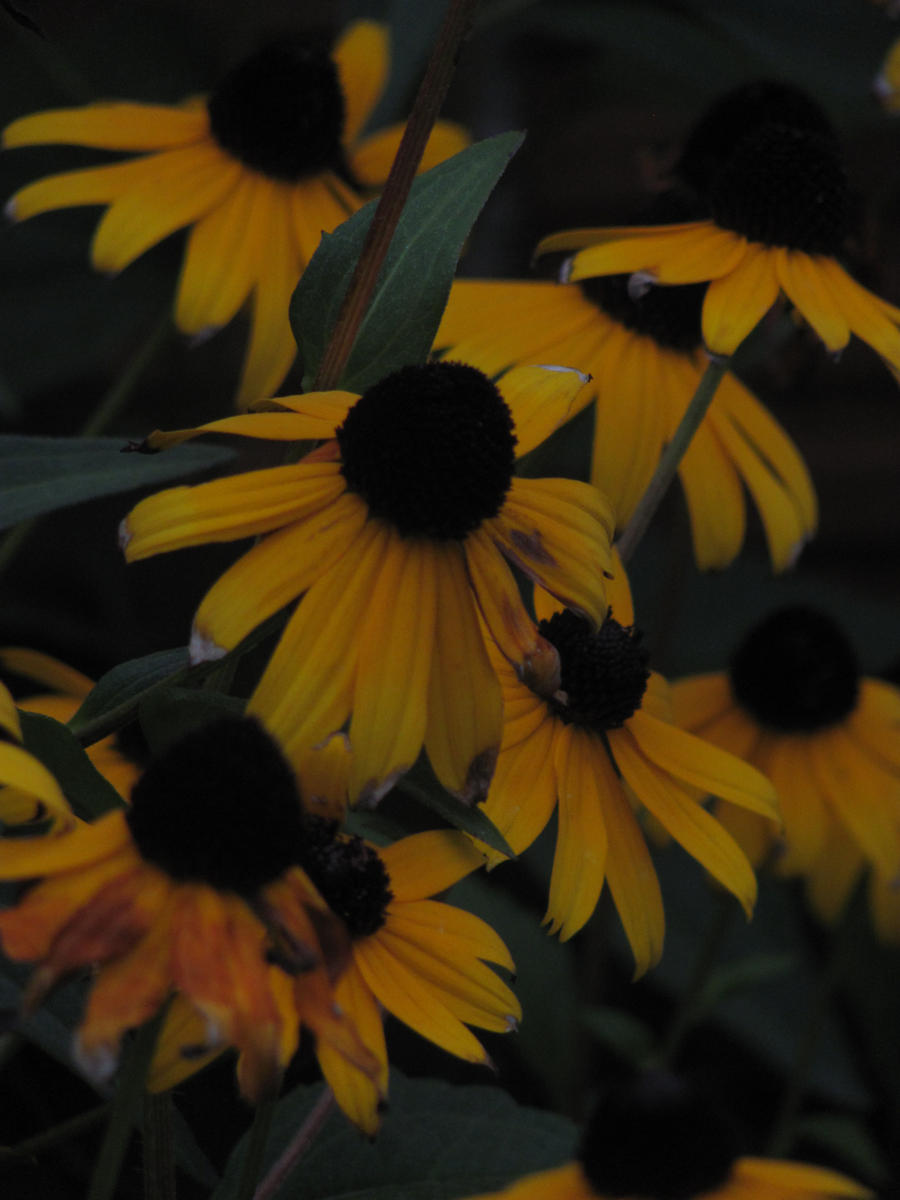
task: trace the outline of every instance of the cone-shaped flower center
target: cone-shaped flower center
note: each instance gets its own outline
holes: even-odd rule
[[[551,710],[565,722],[600,732],[621,727],[640,706],[649,676],[647,651],[641,646],[641,633],[632,627],[624,627],[608,615],[599,630],[593,630],[585,619],[567,609],[541,622],[538,630],[559,652],[561,664],[561,694],[548,701]]]
[[[744,84],[720,97],[700,118],[686,140],[677,169],[681,178],[702,197],[708,194],[712,180],[733,149],[744,137],[764,124],[774,123],[820,135],[836,144],[836,135],[829,119],[819,105],[802,91],[785,82],[772,80],[761,80]]]
[[[132,790],[132,805],[125,816],[141,856],[174,879],[206,883],[215,888],[249,896],[280,875],[297,860],[304,836],[301,804],[293,774],[273,739],[251,718],[223,718],[185,735],[151,763]]]
[[[801,606],[780,609],[769,616],[749,633],[734,655],[730,670],[732,690],[740,705],[762,725],[782,733],[811,733],[839,723],[855,708],[859,689],[859,669],[853,647],[832,619],[820,612]]]
[[[650,287],[639,293],[629,292],[629,275],[615,275],[590,278],[579,282],[584,295],[607,315],[629,329],[649,337],[661,347],[689,352],[698,348],[702,342],[701,325],[701,310],[707,284],[660,287]]]
[[[755,242],[794,249],[812,254],[837,255],[851,225],[851,202],[846,178],[833,138],[780,123],[764,123],[741,138],[710,183],[709,201],[716,225],[734,231]]]
[[[345,105],[336,67],[323,43],[297,38],[266,46],[245,60],[227,75],[207,100],[212,134],[222,148],[247,166],[277,180],[294,182],[327,169],[341,169],[343,158],[342,145]]]
[[[632,1082],[609,1090],[599,1102],[585,1129],[579,1155],[586,1177],[597,1195],[655,1200],[687,1200],[714,1190],[728,1179],[736,1154],[733,1132],[721,1114],[721,1109],[674,1077],[663,1072],[650,1072]]]
[[[352,937],[360,938],[373,934],[384,924],[388,905],[392,899],[389,876],[380,855],[359,837],[338,838],[336,824],[308,816],[305,820],[306,832],[302,865],[332,910],[344,920]]]
[[[337,433],[347,487],[361,496],[372,514],[389,522],[404,536],[444,540],[462,539],[500,511],[510,486],[515,458],[515,435],[511,413],[495,385],[476,368],[458,363],[442,362],[401,368],[372,387],[354,404]]]

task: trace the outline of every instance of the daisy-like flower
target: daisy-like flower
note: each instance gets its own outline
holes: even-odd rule
[[[606,275],[631,274],[633,289],[653,284],[678,285],[710,281],[702,306],[702,335],[707,348],[713,355],[730,356],[783,292],[832,353],[840,353],[853,333],[871,345],[894,371],[900,369],[900,310],[859,285],[837,261],[850,226],[851,204],[846,178],[833,138],[819,131],[766,120],[737,137],[730,152],[710,176],[706,197],[712,219],[667,225],[569,230],[543,239],[537,252],[575,251],[563,266],[562,279],[573,282]]]
[[[873,1194],[857,1182],[833,1170],[795,1162],[737,1155],[733,1131],[716,1104],[677,1078],[654,1071],[625,1085],[609,1089],[597,1104],[584,1131],[576,1158],[566,1165],[523,1178],[499,1192],[486,1193],[468,1200],[653,1200],[827,1200],[842,1197],[865,1200]]]
[[[435,344],[493,376],[515,363],[568,362],[591,374],[591,381],[579,394],[570,416],[595,402],[591,479],[613,505],[617,530],[625,527],[651,478],[666,444],[671,440],[705,368],[700,327],[701,287],[651,288],[636,295],[629,292],[625,275],[564,284],[541,281],[456,281]],[[774,568],[789,567],[816,526],[816,500],[808,472],[794,444],[762,405],[733,374],[727,374],[678,469],[689,510],[696,560],[701,569],[726,568],[740,550],[747,524],[742,483],[754,499],[763,523]]]
[[[534,842],[557,808],[558,829],[546,919],[553,931],[568,939],[590,919],[606,880],[634,955],[637,975],[656,963],[663,949],[664,915],[659,885],[637,814],[644,808],[751,913],[756,894],[755,876],[747,857],[723,826],[699,802],[707,792],[777,821],[774,793],[767,780],[754,768],[672,724],[666,680],[649,670],[623,575],[619,577],[608,616],[596,630],[570,610],[559,611],[545,596],[536,595],[541,635],[557,648],[561,663],[561,685],[553,696],[533,690],[497,657],[495,664],[503,686],[505,725],[497,768],[483,809],[517,854]]]
[[[297,862],[305,834],[294,776],[272,740],[254,720],[230,718],[189,733],[151,763],[133,790],[131,806],[52,838],[19,838],[0,844],[0,879],[34,881],[14,907],[0,914],[0,939],[9,958],[38,962],[23,999],[30,1011],[60,979],[89,966],[97,968],[77,1035],[76,1052],[86,1071],[100,1079],[114,1069],[123,1032],[148,1020],[175,990],[204,1020],[207,1044],[230,1043],[239,1049],[238,1077],[243,1093],[253,1102],[275,1091],[286,1059],[285,1048],[296,1045],[296,1030],[289,1026],[298,1011],[317,1037],[373,1074],[378,1067],[349,1022],[335,1005],[328,972],[337,973],[346,955],[346,933]],[[270,958],[281,966],[276,980]]]
[[[171,106],[113,101],[35,114],[13,121],[2,134],[5,147],[60,143],[140,153],[129,161],[53,175],[22,188],[9,200],[8,211],[15,220],[74,205],[108,205],[92,241],[91,260],[97,270],[116,273],[175,230],[191,225],[175,303],[175,323],[186,335],[206,335],[229,322],[248,298],[252,299],[251,334],[236,401],[241,408],[278,390],[297,352],[287,317],[290,296],[321,238],[352,214],[386,178],[403,131],[402,124],[362,136],[388,75],[389,47],[387,28],[370,20],[350,24],[331,50],[318,40],[287,37],[259,51],[232,70],[209,96]],[[429,139],[421,169],[426,169],[464,147],[468,140],[460,127],[440,121]]]
[[[825,613],[799,606],[776,610],[751,631],[735,653],[728,672],[699,675],[673,684],[674,716],[681,726],[755,764],[771,779],[779,796],[783,831],[752,813],[718,810],[718,816],[757,864],[777,850],[776,871],[806,878],[811,903],[824,919],[833,920],[842,910],[863,870],[870,870],[870,898],[875,927],[884,938],[900,939],[900,690],[885,681],[861,676],[855,652],[839,626]]]
[[[16,826],[49,819],[56,830],[65,829],[74,822],[74,816],[57,781],[46,767],[24,748],[21,724],[16,704],[7,688],[0,681],[0,825]]]
[[[350,961],[335,984],[335,999],[380,1065],[377,1076],[370,1078],[325,1041],[316,1047],[320,1064],[342,1110],[369,1135],[378,1129],[378,1101],[387,1095],[388,1063],[381,1009],[445,1050],[469,1062],[490,1064],[486,1051],[467,1026],[503,1033],[515,1029],[522,1012],[513,992],[486,963],[515,970],[508,949],[491,927],[478,916],[431,898],[483,864],[482,855],[466,836],[452,831],[418,833],[377,849],[359,838],[335,835],[334,827],[320,821],[321,837],[304,861],[308,873],[331,908],[344,919],[351,937]]]
[[[0,667],[50,690],[26,695],[17,702],[20,709],[51,717],[62,723],[68,722],[94,686],[94,681],[76,669],[46,654],[23,647],[0,647]],[[92,763],[126,802],[140,773],[138,765],[124,753],[118,743],[117,735],[112,734],[86,748],[86,752]]]
[[[302,594],[249,704],[292,758],[318,744],[348,721],[353,755],[350,789],[353,800],[376,800],[415,760],[423,745],[442,784],[471,801],[485,795],[502,728],[500,689],[478,616],[517,674],[551,690],[558,668],[556,652],[535,632],[507,559],[595,625],[606,612],[605,583],[611,566],[609,505],[594,487],[574,480],[513,478],[515,454],[530,450],[558,425],[585,379],[578,372],[556,368],[524,368],[508,373],[498,387],[469,365],[443,362],[402,368],[359,396],[342,391],[278,399],[278,410],[229,418],[193,430],[150,436],[150,446],[168,445],[203,431],[285,440],[329,439],[298,463],[162,492],[141,502],[123,522],[122,540],[128,560],[196,544],[267,534],[214,584],[197,611],[190,646],[194,659],[218,657],[265,619]]]

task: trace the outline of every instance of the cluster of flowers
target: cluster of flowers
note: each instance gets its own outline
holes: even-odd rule
[[[250,298],[251,334],[233,416],[147,438],[153,452],[208,433],[280,443],[278,464],[147,497],[121,523],[121,543],[128,561],[206,543],[256,539],[201,599],[189,642],[194,663],[220,659],[275,613],[294,605],[242,715],[192,730],[138,773],[108,746],[93,747],[96,765],[119,786],[124,806],[89,824],[76,819],[49,771],[23,749],[16,707],[0,690],[0,818],[9,825],[50,819],[50,832],[0,841],[0,880],[33,881],[0,919],[5,954],[38,963],[23,1002],[34,1007],[61,978],[88,965],[97,968],[77,1042],[83,1066],[98,1077],[114,1070],[123,1034],[168,1004],[149,1086],[166,1089],[228,1045],[237,1049],[240,1088],[252,1102],[274,1093],[304,1026],[341,1109],[372,1135],[389,1086],[383,1010],[458,1057],[484,1063],[487,1054],[469,1029],[512,1030],[522,1013],[510,987],[488,963],[512,972],[510,953],[484,920],[431,897],[503,854],[455,829],[420,833],[380,847],[345,831],[347,810],[377,803],[424,751],[441,785],[488,816],[515,855],[529,848],[556,812],[558,831],[545,921],[565,940],[584,927],[607,883],[640,975],[660,959],[664,907],[646,836],[671,836],[752,914],[759,864],[804,877],[817,910],[835,917],[863,872],[870,872],[873,919],[884,937],[900,937],[900,691],[861,675],[845,636],[822,614],[794,608],[769,615],[736,651],[729,672],[669,684],[650,668],[615,539],[628,525],[711,357],[725,362],[783,293],[834,354],[856,333],[900,373],[900,311],[864,289],[838,263],[851,211],[835,134],[817,106],[786,86],[752,86],[729,96],[694,129],[657,215],[691,217],[676,224],[575,230],[546,237],[539,255],[565,254],[558,281],[458,280],[427,363],[395,371],[364,392],[314,391],[272,399],[295,355],[287,302],[323,231],[333,229],[384,180],[403,129],[361,136],[384,82],[389,52],[384,28],[361,21],[330,49],[306,43],[262,51],[234,71],[211,96],[171,108],[120,102],[32,115],[6,128],[5,146],[70,142],[140,156],[34,182],[9,201],[15,220],[74,204],[108,205],[90,252],[98,270],[119,270],[174,229],[191,226],[174,309],[178,328],[193,335],[221,327]],[[816,527],[816,495],[797,448],[743,383],[728,371],[679,468],[699,566],[727,567],[745,540],[745,486],[760,512],[774,569],[789,567]],[[512,1188],[518,1198],[665,1193],[658,1181],[630,1181],[605,1108],[587,1130],[579,1163]],[[728,1155],[678,1195],[863,1196],[866,1191],[831,1172]],[[589,404],[595,411],[591,482],[516,476],[516,462]],[[64,719],[90,685],[31,655],[7,660],[60,692],[33,705]],[[439,122],[426,149],[425,168],[465,145],[462,130]]]

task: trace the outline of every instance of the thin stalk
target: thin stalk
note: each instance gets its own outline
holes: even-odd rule
[[[720,382],[728,370],[730,358],[711,358],[699,381],[695,392],[671,440],[667,445],[648,486],[641,498],[617,545],[623,563],[628,563],[674,477],[696,431],[704,418]]]
[[[241,1171],[236,1200],[251,1200],[261,1173],[276,1105],[276,1100],[264,1100],[257,1105],[249,1134]]]
[[[462,43],[471,27],[479,0],[450,0],[446,13],[395,158],[379,201],[352,278],[315,377],[314,390],[330,390],[338,385],[375,287],[376,282],[421,160],[428,139],[444,101],[454,72]]]
[[[123,1065],[106,1132],[94,1169],[87,1194],[87,1200],[111,1200],[115,1193],[122,1165],[131,1139],[134,1126],[139,1117],[141,1101],[148,1072],[158,1037],[168,1006],[164,1005],[159,1012],[139,1029]]]
[[[270,1169],[253,1195],[253,1200],[269,1200],[278,1191],[322,1129],[334,1106],[335,1100],[333,1091],[326,1085],[322,1093],[305,1121],[283,1152]]]
[[[145,1092],[143,1100],[143,1176],[145,1200],[176,1200],[176,1183],[171,1093],[158,1094]]]
[[[108,1116],[110,1109],[109,1103],[104,1103],[66,1120],[12,1146],[0,1147],[0,1160],[34,1158],[40,1153],[84,1132],[101,1123]]]
[[[169,307],[125,365],[121,373],[113,382],[76,436],[83,437],[92,437],[100,435],[128,401],[147,367],[158,351],[170,326]],[[34,517],[18,524],[10,531],[0,546],[0,575],[9,566],[42,518]]]

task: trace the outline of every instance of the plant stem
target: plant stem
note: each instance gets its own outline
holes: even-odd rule
[[[253,1121],[249,1132],[237,1191],[236,1200],[249,1200],[253,1195],[261,1172],[276,1104],[276,1100],[262,1100],[256,1107]]]
[[[654,514],[673,479],[696,431],[704,418],[720,382],[728,370],[730,358],[711,358],[671,440],[667,445],[652,477],[617,545],[622,562],[627,563],[643,536]]]
[[[167,1092],[160,1094],[145,1092],[143,1100],[143,1172],[145,1200],[176,1200],[176,1187],[171,1094]]]
[[[159,1012],[139,1029],[122,1068],[107,1130],[97,1158],[87,1194],[87,1200],[113,1200],[120,1172],[138,1114],[147,1074],[156,1044],[158,1034],[168,1009],[167,1004],[160,1008]]]
[[[431,131],[441,109],[455,69],[461,45],[472,24],[479,0],[450,0],[446,13],[395,158],[372,220],[363,248],[315,377],[314,390],[328,390],[336,387],[339,383],[367,308]]]
[[[34,1158],[41,1152],[90,1129],[102,1122],[109,1113],[110,1105],[106,1102],[87,1111],[51,1127],[15,1145],[0,1147],[0,1159],[11,1159]]]
[[[264,1178],[253,1196],[253,1200],[269,1200],[280,1188],[317,1136],[330,1114],[335,1102],[332,1090],[326,1084],[322,1093],[303,1124]]]

